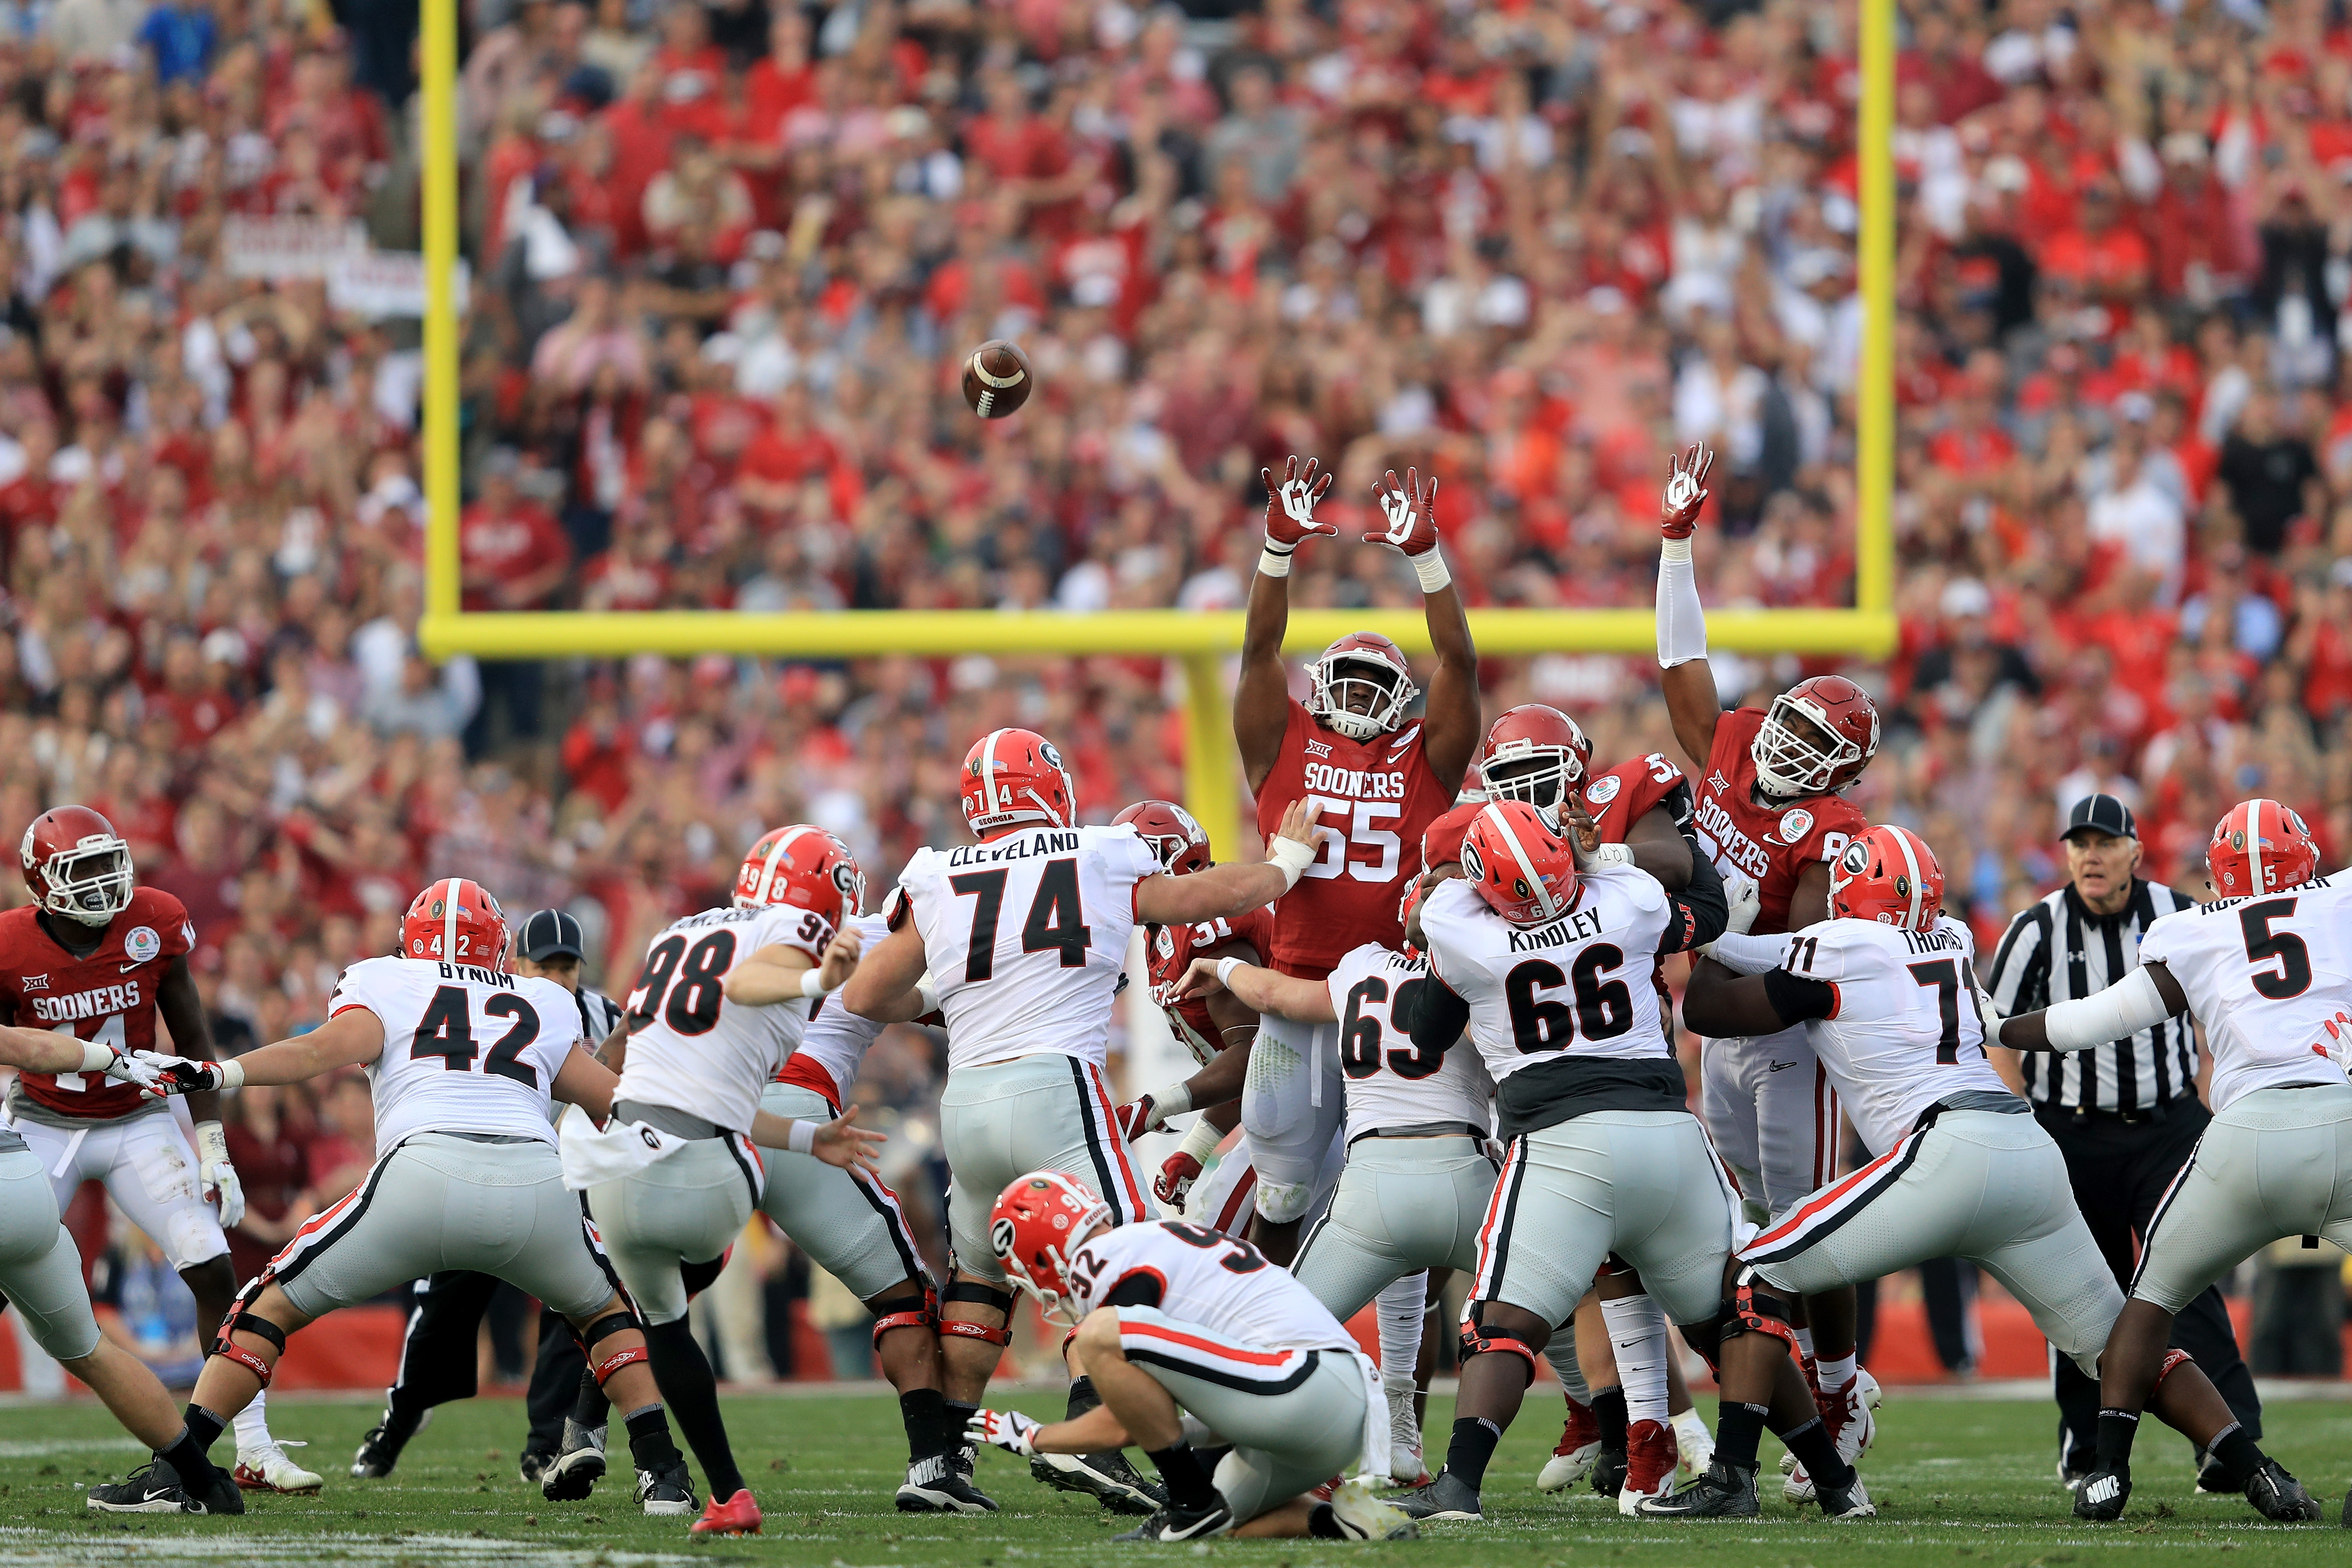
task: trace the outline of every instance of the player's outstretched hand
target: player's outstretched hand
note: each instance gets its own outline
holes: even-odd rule
[[[968,1419],[965,1437],[974,1443],[990,1445],[1024,1458],[1034,1458],[1037,1452],[1034,1441],[1043,1424],[1018,1412],[981,1408]]]
[[[820,967],[820,979],[828,992],[839,989],[855,971],[862,952],[863,936],[855,927],[845,927],[833,939],[824,951]]]
[[[1218,974],[1219,964],[1215,960],[1194,958],[1177,984],[1174,994],[1180,1001],[1210,995],[1226,989]]]
[[[1336,537],[1339,529],[1335,524],[1318,523],[1313,517],[1314,508],[1334,482],[1331,473],[1318,473],[1318,459],[1307,457],[1303,467],[1297,455],[1287,456],[1283,478],[1277,482],[1269,467],[1261,469],[1261,479],[1269,496],[1265,515],[1265,533],[1268,545],[1286,555],[1306,538],[1313,536]]]
[[[1989,1047],[2000,1045],[2000,1029],[2004,1017],[1993,998],[1981,984],[1972,985],[1973,998],[1985,1035],[1984,1045]]]
[[[870,1173],[878,1170],[877,1147],[887,1141],[886,1134],[854,1125],[859,1108],[853,1104],[840,1116],[817,1129],[810,1153],[824,1162],[840,1168],[861,1168]]]
[[[1188,1152],[1180,1150],[1166,1160],[1153,1180],[1153,1191],[1159,1201],[1182,1212],[1189,1191],[1203,1171],[1202,1162]]]
[[[1387,528],[1364,533],[1364,542],[1387,544],[1412,559],[1425,554],[1438,544],[1434,513],[1434,498],[1439,483],[1433,472],[1423,486],[1416,469],[1410,466],[1402,484],[1392,469],[1385,472],[1382,483],[1375,488],[1375,497],[1387,521]]]
[[[1723,878],[1728,910],[1727,931],[1738,935],[1746,935],[1750,931],[1760,909],[1760,890],[1757,882],[1741,873],[1732,873]]]
[[[1700,442],[1670,462],[1670,476],[1662,496],[1661,515],[1662,534],[1670,540],[1685,540],[1692,536],[1702,507],[1710,493],[1706,486],[1714,455]]]
[[[143,1051],[127,1055],[118,1049],[105,1071],[105,1077],[131,1083],[158,1099],[170,1092],[162,1087],[162,1071],[154,1053]]]
[[[226,1082],[221,1062],[194,1061],[144,1050],[131,1053],[131,1059],[153,1071],[155,1082],[145,1086],[150,1093],[159,1097],[220,1090]]]
[[[1561,825],[1566,833],[1573,838],[1580,849],[1587,854],[1591,854],[1601,847],[1601,834],[1598,824],[1577,798],[1571,794],[1560,808]]]
[[[1123,1142],[1129,1143],[1161,1127],[1165,1121],[1152,1094],[1147,1093],[1115,1108],[1115,1121]]]
[[[1276,828],[1276,836],[1319,851],[1319,841],[1314,826],[1320,810],[1319,800],[1310,796],[1303,796],[1292,802],[1285,811]]]

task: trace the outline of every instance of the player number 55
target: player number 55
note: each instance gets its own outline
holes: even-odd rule
[[[1402,841],[1398,833],[1373,824],[1402,816],[1402,803],[1380,801],[1352,801],[1318,796],[1312,798],[1319,811],[1315,831],[1323,854],[1302,873],[1308,878],[1336,879],[1345,873],[1357,880],[1382,885],[1393,881],[1401,861]],[[1349,857],[1349,844],[1376,851],[1374,861]],[[1351,831],[1343,834],[1337,824],[1349,820],[1352,813]]]

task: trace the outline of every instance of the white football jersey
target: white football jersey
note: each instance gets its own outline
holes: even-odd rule
[[[1425,1059],[1405,1030],[1391,1022],[1391,1009],[1412,989],[1429,984],[1426,960],[1367,943],[1346,953],[1325,982],[1336,1013],[1348,1116],[1345,1135],[1350,1141],[1373,1130],[1455,1122],[1491,1131],[1492,1078],[1476,1051],[1457,1045],[1434,1060]]]
[[[520,977],[469,966],[392,956],[362,960],[344,970],[329,1001],[330,1018],[356,1007],[373,1012],[383,1029],[383,1052],[367,1069],[372,1082],[376,1149],[380,1158],[415,1133],[433,1131],[519,1135],[555,1144],[550,1088],[574,1045],[583,1040],[580,1012],[572,993],[551,979]]]
[[[861,1071],[863,1057],[886,1026],[851,1012],[830,996],[817,1005],[802,1035],[798,1048],[778,1075],[790,1082],[812,1067],[820,1068],[831,1090],[827,1097],[838,1101],[847,1094]],[[887,935],[886,923],[880,915],[866,915],[850,923],[864,939],[864,950],[869,951]],[[811,1083],[821,1092],[827,1092],[822,1084]]]
[[[1796,977],[1825,982],[1832,988],[1834,1011],[1805,1025],[1807,1038],[1834,1084],[1860,1136],[1874,1156],[1909,1134],[1919,1115],[1938,1100],[1960,1092],[2013,1092],[1990,1063],[1973,994],[1973,938],[1967,925],[1945,916],[1930,930],[1916,933],[1863,919],[1832,918],[1806,927],[1788,937],[1780,967]]]
[[[2352,1049],[2352,875],[2341,872],[2277,894],[2231,898],[2164,915],[2147,927],[2138,948],[2142,964],[2162,963],[2180,985],[2195,1018],[2203,1025],[2213,1062],[2210,1098],[2217,1113],[2248,1092],[2269,1087],[2343,1081]]]
[[[950,1071],[1057,1051],[1101,1069],[1134,917],[1135,884],[1161,869],[1131,825],[1074,828],[1022,828],[984,844],[917,852],[900,877],[941,1002],[950,1039]]]
[[[725,1000],[722,984],[734,968],[764,947],[782,943],[819,959],[834,932],[822,915],[782,904],[751,909],[719,908],[688,916],[665,928],[649,945],[643,969],[625,1005],[632,1029],[616,1099],[682,1110],[733,1132],[748,1132],[766,1085],[801,1041],[812,1004],[803,997],[751,1008]]]
[[[1347,1328],[1288,1270],[1276,1267],[1248,1241],[1204,1227],[1171,1220],[1136,1222],[1099,1235],[1078,1247],[1071,1257],[1068,1277],[1081,1316],[1106,1301],[1122,1281],[1138,1277],[1159,1287],[1156,1306],[1167,1315],[1194,1322],[1224,1337],[1268,1349],[1358,1349]]]
[[[1634,866],[1609,866],[1581,873],[1577,906],[1543,925],[1516,926],[1491,909],[1466,880],[1444,882],[1427,896],[1421,916],[1433,973],[1470,1007],[1470,1035],[1497,1085],[1524,1067],[1564,1054],[1611,1059],[1671,1059],[1652,973],[1675,920],[1674,904],[1657,880]]]

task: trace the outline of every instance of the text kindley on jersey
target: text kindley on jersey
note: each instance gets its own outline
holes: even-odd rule
[[[1509,932],[1509,952],[1523,952],[1576,945],[1601,935],[1606,927],[1603,918],[1598,908],[1572,912],[1549,925],[1533,929],[1512,928]]]

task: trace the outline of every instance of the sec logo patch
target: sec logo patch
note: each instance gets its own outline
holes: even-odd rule
[[[152,927],[142,925],[134,927],[127,933],[124,941],[124,950],[127,956],[134,962],[143,963],[157,956],[161,949],[161,937]]]
[[[1809,810],[1800,808],[1789,810],[1782,819],[1781,835],[1785,843],[1797,844],[1810,831],[1815,821]]]
[[[1605,805],[1613,800],[1620,791],[1622,780],[1615,775],[1609,775],[1597,779],[1586,789],[1586,800],[1590,804],[1597,806]]]

